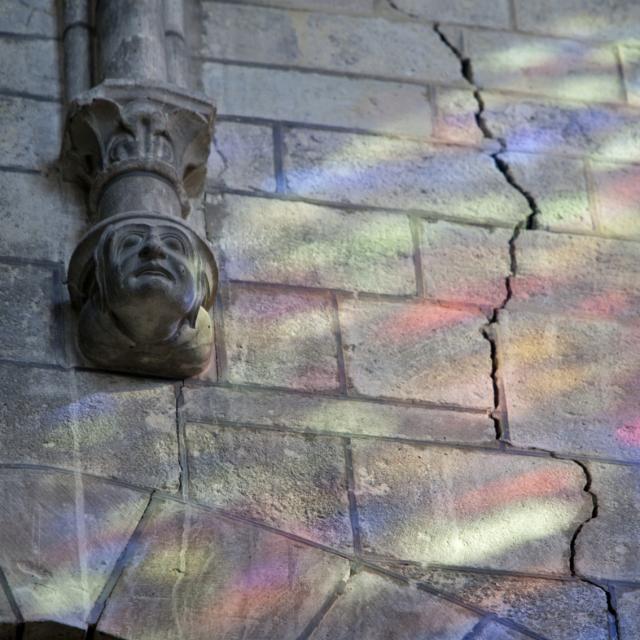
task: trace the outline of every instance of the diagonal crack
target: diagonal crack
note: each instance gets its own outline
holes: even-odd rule
[[[509,437],[504,394],[499,374],[499,355],[496,330],[500,311],[505,308],[512,296],[511,280],[517,273],[516,241],[523,229],[536,229],[535,219],[539,213],[539,209],[533,196],[518,183],[503,155],[506,151],[506,144],[504,140],[493,135],[484,117],[485,105],[480,90],[475,81],[472,62],[462,51],[451,42],[436,22],[433,29],[446,47],[456,56],[460,63],[461,75],[471,86],[478,107],[474,115],[476,123],[485,139],[498,143],[499,149],[491,155],[495,166],[510,186],[521,194],[528,204],[529,211],[526,217],[515,225],[508,243],[509,247],[510,273],[505,279],[505,296],[500,304],[491,310],[488,323],[483,329],[482,334],[491,344],[491,360],[492,364],[491,375],[493,390],[493,410],[491,414],[496,430],[496,440],[508,443]]]

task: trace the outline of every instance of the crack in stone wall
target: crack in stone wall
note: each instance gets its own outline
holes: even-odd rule
[[[491,376],[494,395],[494,408],[491,415],[496,429],[496,438],[504,448],[510,446],[507,414],[503,384],[499,372],[500,367],[497,328],[500,312],[505,309],[513,295],[511,280],[518,274],[517,251],[516,243],[523,230],[535,230],[540,210],[533,195],[517,182],[508,164],[502,156],[507,150],[506,140],[494,135],[484,118],[485,105],[479,88],[475,81],[472,60],[450,41],[441,29],[439,23],[435,23],[433,28],[443,43],[460,61],[461,74],[473,89],[473,94],[478,106],[475,116],[475,120],[485,139],[497,142],[500,146],[499,150],[491,154],[494,163],[509,185],[521,194],[528,204],[529,214],[515,226],[509,242],[510,273],[505,280],[506,295],[499,306],[493,308],[488,324],[483,328],[483,336],[490,342],[491,356]],[[619,619],[611,589],[606,585],[590,580],[578,574],[575,567],[577,542],[581,532],[586,524],[598,516],[598,496],[591,490],[592,478],[586,465],[578,460],[566,458],[579,466],[585,476],[584,492],[590,495],[593,504],[593,508],[589,517],[579,524],[572,537],[570,544],[570,557],[569,562],[571,575],[581,581],[600,589],[605,595],[610,623],[610,632],[611,640],[617,640],[619,633]],[[544,451],[552,457],[556,457],[553,451]],[[392,1],[388,0],[389,4],[397,10]]]

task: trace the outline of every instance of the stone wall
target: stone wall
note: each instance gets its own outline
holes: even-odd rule
[[[64,279],[69,256],[86,225],[82,192],[61,180],[57,163],[63,108],[59,17],[53,0],[12,1],[0,9],[0,198],[3,226],[0,236],[0,495],[0,638],[117,638],[135,639],[216,638],[518,640],[635,640],[640,630],[640,324],[640,110],[639,8],[633,0],[393,0],[201,0],[191,15],[192,69],[219,111],[206,195],[198,213],[219,262],[222,283],[214,314],[216,349],[209,371],[198,379],[173,381],[103,373],[78,357]]]

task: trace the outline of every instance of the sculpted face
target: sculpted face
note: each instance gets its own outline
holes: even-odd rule
[[[137,342],[151,342],[168,339],[186,320],[190,320],[192,326],[203,296],[203,278],[201,262],[190,238],[179,226],[168,223],[158,224],[133,221],[106,229],[96,251],[96,273],[104,307],[115,316],[123,331]]]

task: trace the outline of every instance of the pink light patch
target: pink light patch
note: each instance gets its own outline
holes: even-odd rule
[[[616,431],[616,438],[625,444],[636,447],[640,447],[640,417],[636,421],[630,424],[626,424],[620,427]]]

